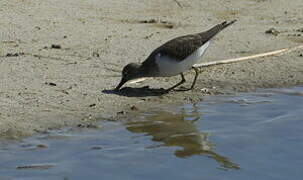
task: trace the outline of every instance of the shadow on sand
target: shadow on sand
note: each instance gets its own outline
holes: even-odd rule
[[[117,91],[113,90],[103,90],[102,93],[109,94],[114,94],[122,96],[133,97],[139,97],[156,96],[160,96],[168,93],[165,89],[161,88],[162,89],[152,89],[148,87],[150,86],[143,86],[145,87],[138,88],[126,87],[121,89]]]

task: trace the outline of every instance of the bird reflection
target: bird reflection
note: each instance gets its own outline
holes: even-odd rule
[[[148,147],[151,148],[156,148],[162,146],[174,146],[181,147],[181,149],[175,151],[174,153],[176,157],[182,158],[186,158],[195,155],[204,155],[209,157],[215,160],[220,163],[222,167],[226,168],[239,169],[238,165],[232,162],[227,158],[218,154],[213,151],[213,145],[208,139],[208,134],[199,132],[194,123],[195,120],[200,119],[198,118],[192,120],[184,120],[190,117],[185,112],[177,114],[173,114],[168,112],[158,112],[153,115],[148,115],[144,117],[144,120],[138,121],[127,122],[126,125],[127,130],[134,133],[144,133],[149,136],[151,136],[153,141],[161,142],[164,143],[158,146]]]

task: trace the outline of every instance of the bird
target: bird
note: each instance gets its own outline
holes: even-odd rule
[[[165,89],[166,92],[169,92],[182,84],[186,81],[183,73],[188,70],[192,69],[196,72],[191,86],[186,90],[192,90],[194,87],[199,74],[199,72],[197,68],[193,66],[202,56],[205,52],[209,45],[212,38],[224,29],[237,21],[236,19],[229,22],[225,21],[214,26],[208,30],[198,33],[190,34],[174,38],[168,41],[151,52],[149,56],[141,63],[130,63],[125,66],[122,70],[122,77],[119,83],[114,90],[119,91],[122,86],[128,81],[140,78],[151,77],[167,77],[179,75],[181,76],[181,81],[169,88]]]

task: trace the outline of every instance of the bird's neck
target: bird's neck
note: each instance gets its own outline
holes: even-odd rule
[[[134,74],[136,78],[144,77],[145,75],[145,69],[142,65],[141,63],[136,63],[133,68],[134,69],[132,69]]]
[[[144,75],[145,77],[146,71],[146,70],[142,64],[138,64],[137,73],[138,75],[143,77]]]

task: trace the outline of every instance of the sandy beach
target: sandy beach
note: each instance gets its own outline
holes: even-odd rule
[[[261,88],[288,87],[303,84],[303,50],[299,50],[280,56],[272,56],[264,58],[254,59],[243,62],[201,68],[201,72],[195,89],[187,92],[173,92],[162,96],[140,93],[139,87],[149,86],[151,88],[167,88],[179,81],[179,76],[168,78],[156,78],[131,85],[133,93],[115,94],[110,92],[120,81],[122,67],[130,62],[142,62],[148,56],[151,51],[170,39],[182,35],[204,31],[216,24],[227,20],[238,19],[236,23],[216,36],[200,62],[208,62],[231,58],[246,56],[296,46],[303,44],[303,5],[302,0],[287,1],[283,0],[250,0],[219,1],[152,0],[148,1],[132,0],[111,1],[103,0],[42,0],[1,0],[0,8],[0,137],[15,138],[66,126],[85,126],[104,119],[118,120],[129,112],[136,111],[144,111],[156,106],[167,106],[174,104],[196,102],[202,100],[205,95],[251,91]],[[185,86],[189,86],[195,73],[189,72],[185,75],[188,82]]]

